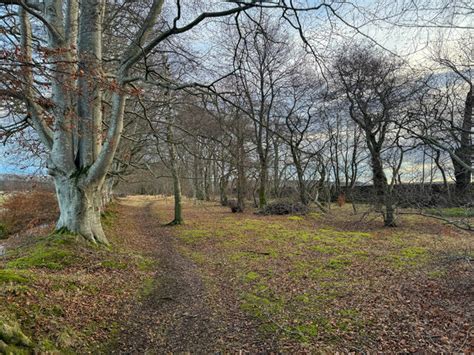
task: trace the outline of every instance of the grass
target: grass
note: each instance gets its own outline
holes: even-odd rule
[[[67,266],[72,264],[75,257],[73,253],[56,248],[37,248],[30,254],[28,256],[22,257],[8,263],[7,262],[7,267],[21,269],[27,269],[31,268],[40,267],[57,270],[63,269]]]
[[[142,297],[142,293],[135,290],[146,290],[157,263],[142,250],[130,247],[127,243],[130,238],[122,232],[130,230],[129,220],[120,220],[116,205],[112,210],[106,212],[102,216],[107,235],[114,244],[111,248],[93,247],[75,236],[67,234],[54,234],[46,236],[29,237],[23,245],[9,248],[6,257],[0,260],[0,353],[12,354],[51,353],[79,353],[110,352],[103,347],[113,338],[117,328],[110,325],[120,321],[123,313],[119,306],[123,301],[132,303]],[[30,342],[20,342],[4,334],[12,329],[28,338]],[[88,334],[88,329],[95,329],[93,333]]]
[[[127,264],[123,262],[115,260],[106,260],[102,262],[101,261],[101,266],[109,269],[122,270],[127,269]]]
[[[443,253],[454,253],[465,247],[465,243],[472,245],[472,239],[461,236],[456,239],[444,237],[438,230],[431,231],[420,224],[420,219],[400,218],[401,228],[387,229],[382,227],[381,221],[375,221],[370,224],[358,224],[359,216],[353,216],[351,206],[333,211],[331,215],[323,215],[317,212],[310,212],[306,218],[298,216],[256,216],[252,214],[231,214],[213,204],[207,204],[205,209],[197,209],[189,205],[185,207],[187,224],[176,229],[176,235],[183,241],[182,250],[187,255],[193,255],[193,259],[204,261],[198,264],[205,277],[212,278],[221,273],[223,280],[233,280],[232,288],[239,291],[240,309],[258,322],[260,332],[277,338],[282,345],[292,342],[305,344],[315,351],[340,349],[337,344],[363,342],[367,332],[378,333],[383,324],[374,313],[385,314],[394,303],[385,306],[384,301],[393,297],[388,290],[392,287],[391,282],[413,282],[414,275],[425,275],[427,280],[442,282],[447,274],[444,266],[434,269],[433,263],[437,262],[436,255]],[[320,344],[322,340],[325,346],[312,348],[312,344]],[[167,213],[163,206],[159,213]],[[430,226],[437,223],[430,221]]]
[[[428,214],[445,217],[450,217],[454,218],[456,217],[463,218],[461,217],[467,218],[474,217],[474,208],[469,208],[455,207],[453,208],[437,208],[427,209],[426,212]]]
[[[429,257],[427,249],[422,247],[417,246],[414,246],[401,249],[398,254],[394,255],[394,263],[397,267],[412,266],[416,266],[425,263],[429,260]]]
[[[383,228],[379,220],[360,223],[359,216],[352,215],[350,208],[335,209],[328,215],[312,212],[305,216],[258,216],[251,213],[236,214],[210,203],[198,207],[185,204],[186,225],[169,228],[176,237],[178,250],[193,261],[209,292],[224,313],[235,308],[236,316],[228,318],[242,320],[247,332],[256,332],[259,339],[270,339],[286,352],[347,352],[367,349],[375,343],[383,347],[376,351],[406,352],[411,349],[400,345],[401,339],[410,343],[406,330],[419,324],[434,325],[417,331],[417,339],[431,336],[430,329],[437,333],[439,320],[444,318],[443,329],[447,334],[466,322],[462,317],[467,313],[465,296],[455,294],[457,284],[461,290],[473,272],[463,264],[441,262],[445,256],[461,255],[474,247],[472,237],[430,219],[401,217],[399,228]],[[0,260],[0,317],[25,335],[32,342],[9,344],[7,349],[0,348],[0,353],[107,353],[110,341],[119,334],[120,318],[127,317],[120,305],[149,297],[166,278],[157,280],[154,272],[160,265],[150,254],[150,247],[133,244],[140,236],[132,220],[126,218],[127,209],[118,207],[102,215],[113,246],[109,249],[92,249],[69,235],[54,235],[36,238],[30,243],[9,251],[5,260]],[[155,206],[159,220],[170,220],[172,204],[158,202]],[[437,312],[418,312],[426,307],[432,307]],[[461,348],[453,336],[453,351]],[[437,342],[435,350],[450,350]],[[425,349],[433,349],[427,342]]]
[[[0,271],[0,284],[13,283],[28,283],[29,279],[27,274],[25,273],[19,272],[15,270],[5,269],[1,270]]]

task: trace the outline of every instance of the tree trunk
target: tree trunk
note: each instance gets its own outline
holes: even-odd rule
[[[267,173],[267,165],[265,160],[261,160],[260,168],[259,187],[259,207],[260,209],[264,208],[267,203],[266,194]]]
[[[278,137],[274,137],[273,142],[274,153],[273,166],[273,194],[275,198],[278,198],[279,196],[280,179],[279,164],[280,157],[279,154],[279,142]]]
[[[80,179],[73,177],[56,176],[54,179],[59,207],[60,212],[60,216],[56,226],[57,230],[80,235],[89,241],[95,244],[109,244],[102,228],[100,210],[101,205],[100,190],[99,186],[82,186]]]
[[[204,200],[204,193],[202,187],[202,177],[200,173],[202,171],[201,167],[200,160],[197,156],[193,156],[193,180],[194,194],[194,198],[197,200]],[[195,151],[199,151],[197,149],[200,147],[197,147]]]
[[[172,117],[168,117],[167,134],[168,149],[170,157],[170,168],[172,176],[173,181],[174,201],[174,220],[169,224],[174,225],[178,225],[183,223],[182,210],[182,201],[181,186],[178,165],[178,156],[174,139],[174,133],[172,123],[173,125]]]
[[[442,176],[443,181],[443,185],[445,189],[447,195],[447,199],[450,204],[451,200],[451,197],[450,190],[445,171],[441,164],[440,160],[441,152],[440,150],[436,150],[436,154],[434,158],[435,163],[440,172]]]
[[[245,210],[245,200],[247,187],[247,183],[245,171],[246,154],[245,149],[245,134],[243,125],[243,121],[237,121],[237,129],[236,134],[237,138],[236,155],[235,153],[236,158],[237,178],[237,202],[239,210],[242,212]]]
[[[211,200],[210,193],[210,188],[211,184],[210,179],[211,171],[211,167],[209,163],[210,162],[206,162],[206,166],[204,166],[202,170],[203,172],[203,185],[204,197],[205,201],[209,201]]]
[[[464,114],[462,128],[460,143],[460,147],[454,152],[467,166],[472,166],[472,158],[473,150],[471,133],[473,125],[472,120],[472,111],[473,107],[472,92],[472,86],[466,97]],[[455,189],[458,200],[462,203],[465,199],[470,186],[472,173],[458,162],[454,159],[452,159],[453,163],[455,179]]]
[[[173,178],[174,198],[174,219],[170,224],[174,225],[178,225],[184,223],[184,221],[182,215],[182,201],[181,186],[179,176],[173,174]]]
[[[384,225],[390,227],[396,227],[395,216],[392,198],[391,193],[389,190],[387,180],[383,167],[382,161],[379,150],[374,148],[375,144],[373,143],[369,145],[371,154],[371,161],[372,165],[373,179],[375,198],[375,203],[376,209],[382,210],[382,206],[385,206],[385,211],[382,211],[384,219]]]
[[[228,182],[229,175],[223,172],[224,175],[220,177],[219,182],[220,202],[221,205],[223,206],[227,206],[228,204],[227,190]]]
[[[102,188],[102,192],[101,197],[102,195],[101,204],[101,211],[103,211],[104,210],[106,205],[112,201],[113,191],[113,189],[115,185],[115,180],[117,180],[113,177],[108,177],[105,181],[104,185]]]
[[[395,210],[392,202],[390,196],[386,196],[385,205],[384,222],[384,226],[389,227],[396,227],[395,214]]]
[[[380,156],[376,153],[372,153],[372,158],[371,160],[372,164],[373,182],[374,186],[375,202],[376,208],[381,208],[383,204],[384,200],[384,196],[386,188],[387,182]]]
[[[298,150],[299,148],[292,145],[290,146],[293,160],[293,164],[294,164],[296,169],[298,182],[298,189],[300,200],[300,201],[303,205],[307,205],[309,201],[308,202],[308,198],[306,190],[306,185],[304,179],[304,171],[301,164],[301,161]]]
[[[237,201],[240,211],[244,211],[245,210],[245,206],[246,184],[246,179],[245,172],[243,164],[240,161],[237,168],[238,169],[237,184]]]

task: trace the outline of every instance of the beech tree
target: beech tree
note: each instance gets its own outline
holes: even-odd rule
[[[129,84],[141,80],[144,75],[136,70],[139,63],[143,67],[143,59],[152,53],[155,48],[173,36],[190,30],[208,18],[227,16],[252,8],[255,4],[233,4],[226,10],[211,12],[203,12],[181,25],[182,8],[179,0],[176,5],[176,15],[169,23],[161,17],[165,0],[155,0],[150,3],[140,24],[131,25],[128,32],[133,34],[113,58],[107,58],[107,66],[103,57],[103,20],[107,5],[105,0],[58,0],[34,1],[4,0],[6,15],[17,18],[20,25],[20,38],[12,28],[9,39],[14,43],[4,53],[10,64],[10,74],[5,74],[0,93],[3,98],[18,102],[26,114],[28,123],[34,128],[48,153],[47,169],[54,180],[61,215],[55,228],[79,234],[93,243],[109,244],[100,223],[101,190],[119,144],[123,126],[124,110],[128,96],[141,94]],[[105,111],[102,101],[104,95],[109,95],[110,109]],[[140,7],[139,3],[130,2],[126,5]],[[120,20],[125,21],[126,16],[122,16]],[[33,34],[32,27],[38,28]]]

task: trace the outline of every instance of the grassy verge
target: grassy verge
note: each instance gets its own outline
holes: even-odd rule
[[[141,296],[138,291],[150,276],[153,261],[142,254],[141,251],[122,248],[121,227],[117,212],[114,208],[103,215],[103,220],[107,234],[113,245],[110,249],[92,247],[74,236],[65,234],[56,234],[36,237],[24,245],[8,251],[6,258],[0,262],[0,353],[38,353],[52,351],[71,353],[106,351],[107,345],[112,343],[117,333],[118,322],[125,316],[127,309],[124,304],[131,304]]]

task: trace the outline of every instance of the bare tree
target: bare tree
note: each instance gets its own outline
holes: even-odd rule
[[[350,116],[363,131],[371,159],[372,178],[376,200],[376,207],[383,213],[385,226],[396,226],[395,219],[393,188],[388,184],[385,168],[383,152],[391,144],[395,144],[399,138],[399,134],[395,134],[394,138],[390,136],[394,127],[393,122],[401,119],[400,107],[407,99],[407,95],[403,90],[404,82],[399,79],[401,64],[397,61],[381,53],[365,47],[356,46],[338,56],[334,68],[348,102]],[[386,210],[381,210],[383,205]]]
[[[104,0],[65,1],[59,0],[49,0],[42,2],[8,0],[0,2],[8,7],[17,7],[22,36],[18,41],[13,30],[10,39],[17,42],[12,50],[12,67],[17,71],[12,75],[8,75],[2,85],[1,96],[23,104],[28,114],[28,121],[38,133],[42,143],[49,152],[48,167],[50,173],[54,178],[61,214],[56,228],[79,234],[91,242],[108,244],[100,222],[100,195],[107,173],[111,166],[121,137],[125,105],[128,95],[139,94],[128,84],[144,77],[134,70],[158,46],[173,36],[190,30],[209,18],[226,16],[250,9],[254,4],[234,5],[226,10],[201,13],[183,24],[181,20],[182,8],[178,1],[175,16],[169,24],[165,21],[159,22],[165,0],[153,0],[140,24],[129,27],[133,34],[120,49],[119,53],[105,67],[102,53],[103,21],[106,4]],[[111,108],[104,118],[101,99],[105,92],[110,93]],[[33,34],[32,23],[36,26],[40,24],[44,26],[44,37],[40,30]],[[38,36],[41,46],[33,46]],[[16,16],[15,11],[8,11],[9,16]],[[40,77],[48,81],[45,87],[41,81]],[[108,128],[103,129],[103,121],[108,122]]]

